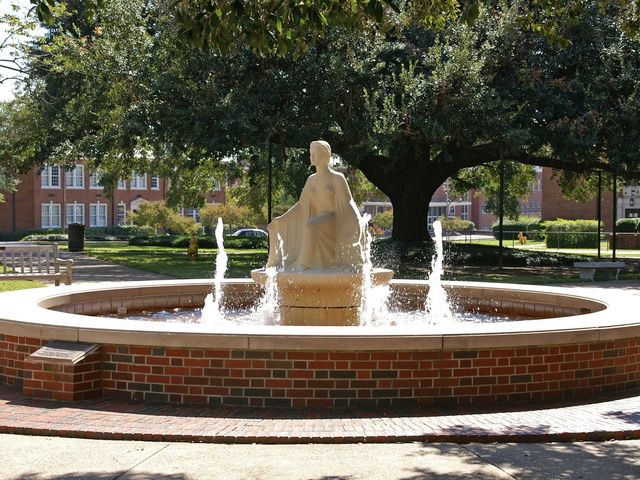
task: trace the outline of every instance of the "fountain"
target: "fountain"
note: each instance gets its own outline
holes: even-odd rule
[[[327,142],[315,141],[310,144],[311,164],[316,167],[316,173],[308,178],[298,202],[282,216],[276,218],[269,224],[270,244],[267,268],[280,268],[276,275],[281,325],[359,325],[365,296],[362,291],[369,292],[369,287],[386,284],[393,277],[393,271],[385,269],[371,269],[367,253],[367,219],[360,216],[344,176],[330,167],[331,148]],[[253,280],[260,285],[265,285],[267,277],[265,269],[251,271]]]
[[[201,309],[212,287],[209,280],[123,282],[55,287],[0,294],[0,383],[14,387],[30,397],[70,400],[99,396],[114,396],[144,401],[192,404],[303,407],[324,407],[457,404],[500,404],[518,401],[537,402],[584,399],[606,392],[629,390],[640,386],[640,322],[634,314],[637,299],[625,292],[575,291],[565,288],[468,282],[435,282],[442,265],[437,258],[429,280],[390,280],[391,271],[371,271],[366,246],[366,222],[354,210],[344,178],[328,167],[329,146],[315,141],[310,151],[318,172],[309,178],[297,205],[270,224],[270,251],[266,269],[251,273],[254,279],[222,279],[222,266],[216,266],[216,293],[206,305],[214,305],[214,313],[253,308],[261,318],[260,324],[213,321],[177,323],[120,319],[117,313],[149,310]],[[413,311],[425,318],[424,309],[434,310],[433,293],[447,294],[461,311],[520,316],[521,321],[485,323],[443,322],[378,322],[374,289],[388,290],[391,313]],[[63,351],[62,360],[52,360],[51,351]]]

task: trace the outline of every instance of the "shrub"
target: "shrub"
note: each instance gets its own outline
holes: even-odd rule
[[[59,242],[66,242],[68,239],[68,235],[63,233],[40,233],[36,234],[30,234],[22,238],[21,241],[30,242],[44,242],[48,241]]]
[[[537,217],[520,217],[519,221],[506,219],[503,223],[503,240],[517,240],[518,234],[520,232],[524,232],[529,240],[539,240],[541,237],[541,220]],[[493,235],[497,239],[499,239],[499,224],[495,222],[492,226]]]
[[[466,220],[456,217],[440,217],[439,220],[444,230],[450,232],[467,232],[475,229],[475,225],[472,221]]]
[[[394,239],[375,240],[372,245],[372,261],[376,267],[392,268],[399,276],[403,276],[407,268],[412,265],[429,266],[434,252],[434,245],[430,242],[401,242]],[[444,242],[445,265],[450,266],[494,266],[498,263],[500,249],[496,246],[469,244],[454,242]],[[585,260],[583,256],[563,253],[541,252],[519,249],[505,248],[503,252],[504,265],[511,267],[535,267],[571,266],[574,261]]]
[[[598,224],[596,220],[571,220],[557,219],[557,220],[544,222],[544,232],[547,248],[597,248],[599,241],[597,232],[598,228]]]
[[[148,226],[126,225],[121,225],[117,226],[95,227],[85,227],[85,238],[89,240],[127,240],[136,236],[143,236],[153,234],[153,228]]]
[[[188,247],[190,240],[190,236],[186,235],[154,235],[150,236],[139,236],[130,239],[128,244],[138,246],[156,246],[165,247],[184,248]],[[268,238],[246,237],[236,237],[228,236],[224,238],[224,244],[225,248],[245,249],[268,248]],[[198,246],[201,248],[217,248],[217,243],[214,237],[204,235],[198,237]]]
[[[372,219],[372,223],[380,227],[385,230],[391,230],[393,227],[393,209],[376,214]]]
[[[616,221],[616,228],[617,232],[624,233],[631,233],[640,232],[640,218],[623,218]]]

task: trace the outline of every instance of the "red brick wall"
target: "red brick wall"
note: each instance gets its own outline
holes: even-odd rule
[[[640,386],[640,337],[615,341],[542,347],[500,348],[449,351],[359,352],[220,350],[118,345],[102,345],[102,391],[104,395],[140,400],[192,404],[309,407],[339,407],[357,405],[363,406],[498,403],[578,398],[583,399],[605,392],[631,389]],[[42,345],[41,340],[0,335],[0,382],[22,388],[24,379],[42,381],[37,385],[26,382],[24,387],[58,391],[59,385],[46,383],[50,377],[36,378],[34,369],[24,370],[24,358]],[[76,377],[73,382],[96,381],[97,360],[89,370],[92,378]]]
[[[35,169],[20,177],[20,183],[15,194],[15,211],[14,207],[14,194],[4,191],[6,202],[0,204],[0,232],[13,232],[15,219],[15,231],[22,231],[41,228],[41,204],[52,202],[61,205],[61,221],[64,227],[66,212],[66,205],[76,202],[85,204],[85,224],[89,226],[89,203],[107,203],[107,225],[117,225],[117,204],[124,202],[128,213],[131,209],[131,203],[141,198],[148,201],[155,201],[162,200],[166,197],[167,183],[165,179],[160,176],[159,183],[159,189],[153,191],[150,187],[150,175],[147,175],[147,188],[142,190],[131,189],[128,181],[126,189],[121,190],[116,188],[112,199],[107,198],[102,189],[95,189],[89,188],[90,169],[85,168],[84,177],[84,188],[80,189],[66,188],[64,172],[61,173],[61,188],[42,188],[39,170]],[[224,190],[205,194],[206,202],[224,203],[226,199]]]
[[[0,333],[0,383],[15,387],[21,390],[23,385],[24,371],[24,359],[30,355],[43,345],[47,341],[25,337],[17,337]]]
[[[542,214],[541,216],[543,220],[554,220],[558,218],[567,219],[583,219],[594,220],[597,218],[596,209],[596,198],[583,202],[576,202],[565,198],[561,191],[556,179],[554,178],[552,169],[548,168],[543,168],[542,189]],[[601,213],[605,230],[611,231],[613,223],[613,196],[612,192],[603,190],[602,194]]]
[[[103,386],[105,395],[164,402],[263,406],[334,407],[361,405],[501,403],[581,397],[638,386],[640,377],[640,338],[613,342],[558,346],[450,351],[384,352],[326,352],[213,350],[104,345]]]
[[[102,393],[101,378],[101,369],[102,363],[101,352],[98,350],[76,364],[67,364],[53,363],[42,359],[34,360],[26,359],[24,364],[22,393],[28,397],[64,401],[75,401],[93,398],[101,397]]]

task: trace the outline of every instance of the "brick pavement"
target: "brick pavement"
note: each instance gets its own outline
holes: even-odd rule
[[[140,403],[118,400],[96,400],[73,403],[63,403],[26,399],[18,392],[0,385],[0,433],[7,433],[124,440],[173,441],[223,443],[330,443],[423,441],[432,442],[536,442],[596,440],[640,438],[640,396],[603,400],[597,403],[531,410],[482,413],[453,412],[435,409],[426,410],[406,408],[402,409],[301,410],[272,408],[220,407],[216,408]]]

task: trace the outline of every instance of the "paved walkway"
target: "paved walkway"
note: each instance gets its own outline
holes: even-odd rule
[[[241,445],[114,441],[8,435],[0,435],[0,479],[46,480],[150,480],[154,479],[185,480],[417,480],[555,480],[560,479],[583,480],[628,480],[640,478],[640,441],[621,441],[592,443],[518,444],[431,444],[418,442],[381,444],[301,445]]]
[[[439,442],[534,442],[623,439],[640,438],[640,395],[575,406],[490,413],[456,413],[450,410],[408,408],[396,409],[302,410],[268,408],[178,406],[103,399],[76,403],[61,403],[23,398],[20,393],[0,385],[0,432],[37,435],[55,435],[84,438],[230,443],[341,443],[364,442],[371,443],[416,441]]]
[[[171,278],[159,274],[137,270],[128,267],[107,262],[88,256],[83,253],[62,251],[59,255],[63,258],[70,258],[74,260],[73,273],[73,283],[92,283],[110,281],[125,281],[160,280]]]

